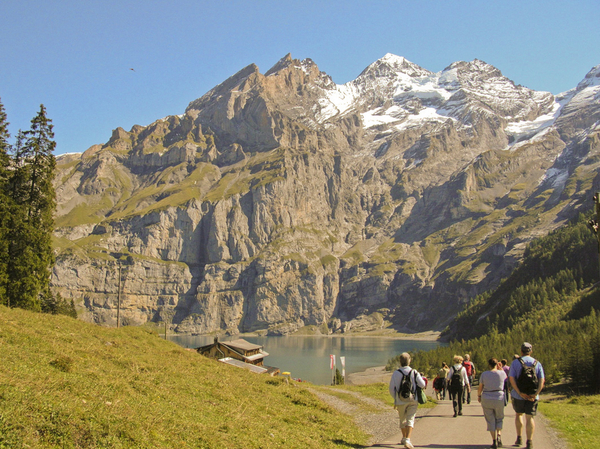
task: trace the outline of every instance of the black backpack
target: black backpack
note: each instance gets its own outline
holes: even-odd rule
[[[405,375],[402,371],[398,370],[402,373],[402,379],[400,384],[400,388],[398,392],[398,396],[405,399],[409,398],[412,393],[412,386],[411,375],[413,370],[411,369],[408,374]]]
[[[532,366],[526,365],[524,361],[520,358],[518,359],[522,366],[522,370],[519,376],[516,380],[516,382],[520,392],[528,395],[532,395],[536,393],[539,385],[539,380],[537,376],[536,370],[536,366],[538,362],[535,358]]]
[[[457,392],[462,384],[462,376],[461,374],[463,367],[462,365],[457,371],[454,367],[452,368],[453,372],[450,382],[450,388],[452,392]]]

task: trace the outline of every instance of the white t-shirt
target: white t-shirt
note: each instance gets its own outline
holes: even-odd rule
[[[423,378],[419,373],[408,366],[402,367],[394,372],[390,381],[389,388],[389,393],[394,399],[394,403],[396,404],[400,402],[415,401],[416,388],[417,384],[420,388],[425,388],[426,384]],[[405,399],[398,396],[398,394],[403,376],[410,374],[412,380],[412,393],[411,397]]]
[[[464,386],[469,384],[469,380],[467,375],[466,370],[462,364],[459,364],[452,366],[448,374],[447,378],[448,382],[452,380],[452,375],[460,370],[461,378],[461,385]]]

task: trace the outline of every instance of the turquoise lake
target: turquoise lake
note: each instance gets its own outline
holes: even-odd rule
[[[264,361],[265,365],[273,366],[279,368],[281,372],[290,371],[292,378],[297,378],[321,385],[330,385],[332,378],[332,371],[330,367],[330,354],[334,354],[336,358],[336,367],[342,372],[342,367],[339,357],[344,355],[346,364],[346,374],[361,372],[371,367],[386,365],[389,359],[403,352],[412,352],[433,349],[444,344],[435,341],[407,340],[373,337],[343,336],[328,337],[324,336],[303,336],[261,337],[243,336],[245,340],[261,346],[269,354]],[[213,343],[213,336],[172,335],[168,339],[186,348],[195,348]],[[240,337],[223,337],[221,341],[233,340]]]

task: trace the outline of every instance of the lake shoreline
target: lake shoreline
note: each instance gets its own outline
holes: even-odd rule
[[[268,354],[264,361],[265,365],[279,368],[282,371],[291,372],[293,377],[309,381],[317,385],[329,385],[332,377],[331,363],[332,355],[336,356],[335,360],[338,369],[345,368],[346,379],[355,384],[379,382],[388,382],[390,374],[383,371],[390,358],[404,352],[415,352],[432,349],[445,344],[436,340],[437,336],[431,333],[419,334],[420,338],[405,335],[383,336],[358,334],[316,335],[291,335],[286,337],[264,336],[247,334],[223,335],[219,339],[223,342],[242,338],[251,343],[259,346]],[[168,339],[186,348],[197,348],[213,343],[214,336],[169,335]],[[344,357],[345,367],[341,366],[341,357]]]
[[[341,337],[372,338],[398,340],[411,340],[434,341],[440,341],[440,332],[434,331],[428,331],[414,334],[394,333],[387,333],[379,334],[375,333],[371,334],[367,333],[340,333],[324,335],[326,334],[290,334],[281,337],[294,337],[337,338]],[[227,338],[262,337],[266,336],[259,333],[241,333],[234,336],[227,336]]]
[[[376,383],[384,383],[389,384],[391,377],[393,373],[385,370],[385,366],[379,366],[375,367],[369,368],[361,372],[351,373],[346,376],[346,383],[349,385],[364,385]]]

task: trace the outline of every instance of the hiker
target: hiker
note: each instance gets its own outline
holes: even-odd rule
[[[458,415],[462,415],[462,407],[463,403],[462,399],[464,390],[466,389],[470,392],[470,386],[465,367],[463,365],[463,357],[456,355],[453,358],[454,365],[450,368],[447,378],[448,384],[447,389],[453,402],[454,418]]]
[[[503,372],[504,371],[508,379],[508,375],[510,367],[509,368],[507,359],[501,359],[500,364],[501,362],[502,368]]]
[[[541,364],[531,356],[532,352],[532,346],[529,342],[524,342],[521,347],[521,356],[515,359],[511,364],[509,374],[509,380],[512,388],[511,395],[513,408],[516,414],[515,421],[517,439],[514,446],[522,446],[523,413],[526,415],[526,449],[533,449],[533,436],[535,428],[535,424],[534,417],[536,414],[539,398],[539,394],[544,387],[545,379],[543,368]]]
[[[502,369],[505,373],[506,374],[506,378],[504,386],[505,396],[505,406],[507,405],[508,401],[508,396],[510,392],[510,385],[508,379],[510,367],[509,367],[507,359],[502,359],[501,361]]]
[[[416,389],[417,385],[422,388],[426,388],[426,383],[420,374],[409,366],[412,357],[406,352],[400,355],[400,361],[401,367],[393,373],[389,386],[389,393],[394,399],[394,407],[398,412],[400,423],[400,427],[403,437],[400,444],[404,445],[406,449],[414,449],[410,439],[412,431],[414,427],[415,416],[418,408],[418,404],[416,396]]]
[[[464,359],[463,365],[466,369],[469,385],[472,385],[475,374],[475,365],[471,362],[469,354],[465,354]],[[470,404],[471,400],[470,389],[469,387],[468,391],[463,390],[462,402],[465,403],[465,395],[466,397],[466,404]]]
[[[478,396],[478,400],[481,404],[487,425],[487,429],[490,433],[493,441],[491,449],[502,447],[501,432],[503,426],[505,399],[505,388],[506,374],[502,368],[502,364],[495,358],[491,358],[488,362],[489,370],[482,373],[479,379]]]
[[[436,377],[433,384],[434,389],[436,392],[436,400],[441,400],[439,399],[445,400],[446,394],[446,378],[450,369],[446,363],[442,362],[441,368],[439,369]]]

